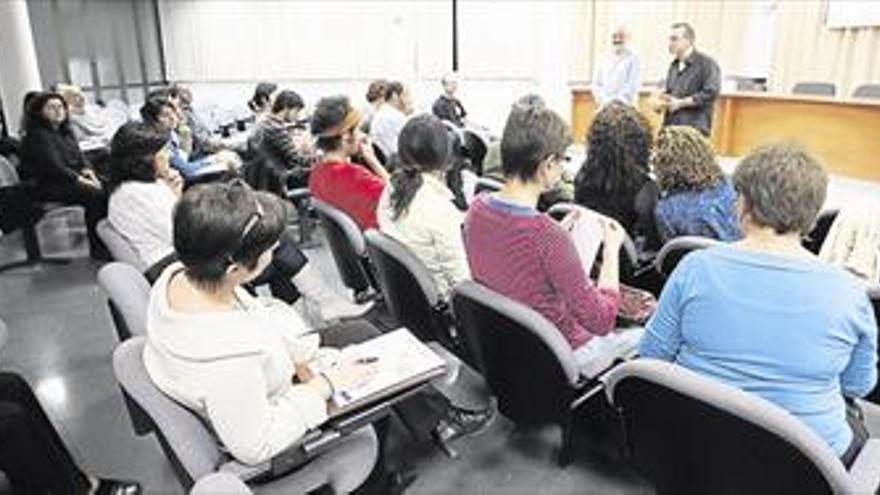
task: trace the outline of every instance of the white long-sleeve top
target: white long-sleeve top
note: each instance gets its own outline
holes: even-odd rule
[[[167,268],[153,286],[147,318],[147,342],[143,357],[148,374],[161,391],[204,417],[212,426],[220,440],[238,461],[248,464],[258,464],[281,452],[303,436],[306,431],[319,425],[327,419],[326,399],[310,386],[292,384],[295,355],[298,361],[310,358],[318,350],[319,336],[311,332],[296,312],[283,304],[267,304],[241,289],[235,290],[242,309],[215,313],[183,313],[170,309],[167,298],[168,283],[172,276],[182,270],[182,264],[176,263]]]
[[[145,266],[149,267],[173,252],[173,210],[178,198],[172,190],[163,181],[158,180],[151,182],[128,181],[119,185],[109,198],[107,218],[110,224],[129,241]]]
[[[422,173],[423,182],[405,213],[395,220],[390,204],[391,184],[384,189],[377,208],[377,216],[380,230],[404,244],[425,264],[436,284],[440,294],[447,296],[454,284],[470,278],[470,272],[464,247],[461,230],[464,214],[452,203],[453,195],[444,182],[432,174]]]

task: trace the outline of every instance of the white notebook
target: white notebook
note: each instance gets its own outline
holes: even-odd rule
[[[584,271],[589,277],[603,239],[604,233],[599,214],[591,210],[577,206],[579,215],[570,232],[581,261]]]
[[[446,367],[446,362],[404,327],[355,345],[349,346],[343,349],[340,357],[352,355],[362,358],[376,358],[377,373],[371,379],[357,387],[337,390],[332,400],[336,409],[335,414],[349,411],[361,405],[383,397],[443,374]]]

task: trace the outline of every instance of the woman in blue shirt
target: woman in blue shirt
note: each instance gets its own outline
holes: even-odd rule
[[[661,295],[657,312],[648,323],[640,348],[640,355],[674,362],[772,401],[803,421],[825,441],[847,466],[853,461],[867,438],[867,431],[848,407],[845,399],[865,396],[873,388],[877,379],[876,354],[877,325],[864,286],[852,275],[839,268],[823,263],[800,245],[800,234],[810,227],[825,198],[828,177],[820,164],[806,152],[789,145],[773,145],[756,150],[740,163],[732,179],[738,195],[737,211],[744,238],[738,242],[689,254],[676,268]]]
[[[730,183],[724,176],[708,141],[695,128],[683,126],[669,126],[659,132],[656,148],[651,160],[662,194],[655,209],[655,220],[658,233],[664,243],[677,236],[692,235],[712,238],[724,241],[734,241],[741,237],[740,227],[735,215],[736,196]]]

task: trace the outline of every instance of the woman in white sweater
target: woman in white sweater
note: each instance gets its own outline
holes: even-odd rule
[[[308,430],[327,420],[327,403],[333,389],[354,385],[370,376],[373,366],[343,361],[324,374],[312,377],[302,365],[319,351],[319,334],[310,331],[300,317],[285,304],[266,304],[240,287],[258,275],[268,264],[285,224],[285,205],[272,195],[252,191],[241,182],[193,187],[183,195],[174,212],[174,246],[180,261],[166,268],[152,288],[147,323],[147,344],[143,357],[150,377],[163,392],[208,419],[220,440],[237,460],[249,464],[264,462],[293,444]]]

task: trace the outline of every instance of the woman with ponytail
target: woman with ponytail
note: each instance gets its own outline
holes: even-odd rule
[[[391,177],[389,186],[385,188],[378,207],[378,222],[381,230],[406,245],[429,269],[441,293],[445,294],[459,281],[470,278],[469,269],[461,235],[463,215],[454,204],[454,195],[445,184],[445,173],[450,164],[452,152],[450,139],[445,126],[436,116],[426,114],[411,118],[403,128],[398,139],[398,154],[401,165]]]

